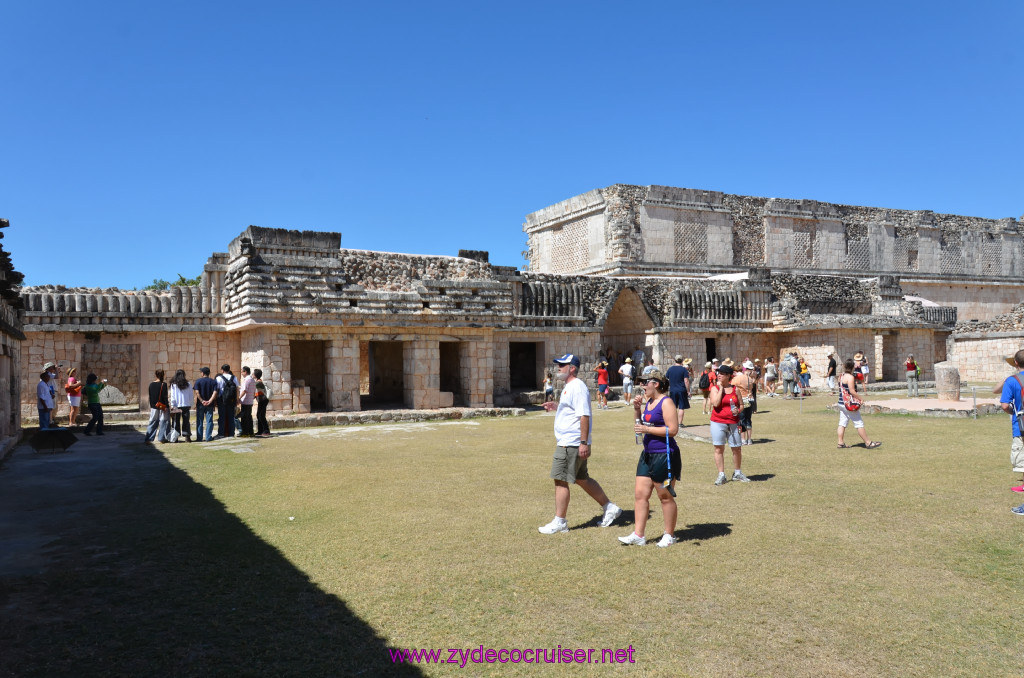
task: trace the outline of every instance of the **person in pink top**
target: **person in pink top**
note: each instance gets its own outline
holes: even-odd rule
[[[252,376],[249,367],[243,365],[242,370],[242,381],[239,394],[239,402],[241,409],[240,422],[241,420],[242,437],[254,437],[252,410],[256,394],[256,381]]]

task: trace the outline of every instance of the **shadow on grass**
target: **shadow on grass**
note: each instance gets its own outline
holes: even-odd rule
[[[610,527],[630,525],[635,523],[635,511],[631,509],[629,510],[623,509],[621,515],[614,521]],[[586,522],[570,527],[570,531],[579,529],[594,528],[599,527],[603,517],[600,513]]]
[[[775,439],[761,437],[759,438],[752,438],[753,443],[756,444],[771,443],[775,442]]]
[[[747,476],[750,481],[755,482],[761,482],[769,480],[775,477],[775,474],[769,473],[764,474],[758,474]]]
[[[174,447],[141,445],[142,434],[121,432],[74,446],[70,454],[42,457],[20,447],[0,473],[0,509],[10,519],[0,522],[0,540],[11,550],[42,536],[48,545],[25,551],[32,567],[0,569],[0,676],[177,676],[234,675],[257,676],[423,676],[415,665],[392,665],[386,642],[338,598],[323,591],[279,551],[255,534],[205,487],[168,462],[160,452]]]
[[[675,535],[679,542],[691,541],[698,542],[709,540],[714,538],[726,536],[732,533],[731,523],[700,523],[687,525],[685,529],[680,530],[676,529]]]

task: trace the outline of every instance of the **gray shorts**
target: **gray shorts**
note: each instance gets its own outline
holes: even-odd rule
[[[710,428],[713,446],[722,446],[727,445],[731,447],[739,447],[742,445],[738,424],[727,424],[716,422],[710,422]]]
[[[572,484],[580,480],[589,479],[587,468],[587,459],[579,458],[579,446],[567,447],[557,446],[554,454],[550,476],[552,479],[559,480]]]
[[[1024,473],[1024,440],[1020,437],[1014,437],[1012,441],[1010,457],[1011,457],[1011,463],[1014,472],[1020,472]]]

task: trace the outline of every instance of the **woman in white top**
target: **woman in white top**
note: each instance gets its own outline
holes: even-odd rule
[[[172,429],[178,433],[178,439],[184,437],[186,442],[191,442],[191,430],[189,414],[194,401],[194,394],[183,369],[178,369],[171,381],[169,393],[169,403],[171,410]]]

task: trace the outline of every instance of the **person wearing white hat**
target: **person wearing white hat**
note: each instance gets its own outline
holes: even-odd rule
[[[538,528],[542,534],[554,534],[568,531],[566,516],[570,498],[570,485],[575,483],[603,507],[603,513],[600,523],[602,527],[609,527],[622,513],[621,508],[611,502],[598,482],[588,475],[587,463],[591,453],[592,419],[590,393],[584,381],[578,377],[581,362],[578,356],[568,353],[553,360],[558,367],[558,380],[565,382],[557,403],[544,403],[546,411],[555,410],[554,430],[556,438],[556,447],[550,475],[555,485],[555,516],[551,522]]]
[[[628,402],[632,399],[634,368],[631,357],[626,357],[618,372],[622,377],[622,382],[624,399]]]

